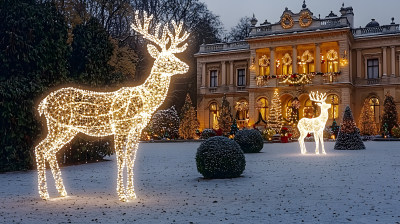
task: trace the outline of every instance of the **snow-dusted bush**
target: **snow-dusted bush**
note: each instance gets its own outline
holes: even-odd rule
[[[165,110],[159,110],[153,115],[151,120],[147,128],[148,130],[152,130],[152,135],[154,135],[154,137],[163,138],[176,139],[179,135],[179,121],[180,123],[179,117],[176,110],[174,106],[172,106],[172,107]]]
[[[235,141],[225,137],[220,136],[216,136],[208,139],[201,144],[197,150],[196,157],[196,162],[198,171],[206,178],[230,178],[239,177],[243,173],[246,164],[245,159],[243,152],[240,147]]]
[[[208,139],[208,138],[216,136],[216,132],[212,129],[204,129],[202,133],[201,134],[201,139]]]
[[[242,130],[236,133],[234,139],[240,146],[244,153],[256,153],[260,152],[263,147],[263,140],[262,136],[258,130],[252,129],[250,130]]]

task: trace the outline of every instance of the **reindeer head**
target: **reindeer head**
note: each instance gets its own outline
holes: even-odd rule
[[[183,52],[187,47],[187,43],[180,47],[177,46],[187,39],[190,33],[184,32],[182,36],[181,33],[183,27],[183,23],[181,22],[177,25],[175,21],[172,21],[172,25],[174,29],[174,34],[170,31],[167,25],[162,26],[159,23],[156,27],[154,34],[150,34],[148,29],[151,21],[154,15],[148,17],[146,12],[143,13],[143,26],[141,21],[139,18],[139,13],[137,10],[135,13],[135,22],[131,26],[134,30],[141,34],[147,39],[151,41],[159,47],[161,51],[153,44],[148,44],[147,47],[149,53],[155,60],[154,65],[152,69],[152,73],[159,73],[170,76],[177,74],[182,74],[187,72],[189,68],[187,64],[178,59],[174,54]],[[159,36],[161,28],[162,32],[161,39]],[[170,46],[167,48],[168,44]]]
[[[317,104],[320,108],[321,106],[321,112],[330,108],[331,108],[331,104],[327,104],[325,103],[326,99],[327,98],[326,93],[323,93],[319,94],[317,90],[317,92],[313,92],[313,90],[309,95],[310,99],[313,101],[317,102]]]

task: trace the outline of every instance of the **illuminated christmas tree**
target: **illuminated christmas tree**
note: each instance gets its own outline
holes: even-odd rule
[[[360,133],[363,135],[375,135],[377,131],[377,128],[374,120],[374,116],[373,111],[370,105],[368,100],[366,100],[361,110],[361,112],[359,120]]]
[[[192,102],[189,94],[187,94],[184,105],[181,111],[181,117],[179,129],[179,134],[181,138],[186,139],[193,139],[196,135],[196,131],[199,127],[199,123],[196,116],[196,112],[194,107],[192,104]]]
[[[355,123],[354,120],[351,110],[349,106],[347,106],[344,113],[343,118],[343,122],[342,122],[334,148],[336,150],[358,150],[365,149],[365,146],[361,139],[360,132]]]
[[[381,128],[381,132],[383,135],[387,135],[387,133],[384,133],[386,128],[386,132],[390,133],[390,132],[392,129],[397,123],[397,112],[393,97],[388,93],[387,92],[384,102],[384,109],[382,119],[381,125],[382,124]],[[385,125],[386,123],[386,127]]]
[[[239,130],[238,126],[237,125],[236,119],[234,119],[232,124],[231,127],[230,131],[230,135],[235,135]]]
[[[226,98],[226,95],[224,95],[222,100],[222,104],[220,110],[220,112],[218,118],[218,126],[222,131],[223,135],[227,135],[230,131],[231,125],[233,120],[232,116],[231,109],[230,105]]]
[[[278,92],[278,89],[275,89],[274,95],[272,99],[268,121],[268,127],[276,131],[276,133],[279,133],[281,129],[282,125],[282,116],[281,103]]]

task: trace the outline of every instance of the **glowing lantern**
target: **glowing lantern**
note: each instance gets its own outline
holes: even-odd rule
[[[162,104],[166,97],[172,75],[186,73],[189,69],[188,65],[176,58],[173,54],[183,52],[187,47],[187,43],[180,47],[177,46],[187,39],[189,35],[186,31],[181,35],[183,23],[176,24],[173,20],[172,23],[176,34],[172,34],[167,25],[157,24],[154,34],[150,34],[148,29],[153,16],[148,17],[145,12],[143,22],[139,18],[137,10],[135,16],[136,24],[132,24],[133,29],[157,45],[161,50],[149,43],[147,47],[150,54],[155,60],[151,73],[143,85],[132,87],[124,87],[114,92],[96,92],[74,88],[63,88],[51,93],[41,101],[38,108],[40,115],[44,114],[47,120],[48,136],[36,146],[35,150],[38,172],[39,195],[43,199],[49,199],[47,188],[45,170],[45,161],[49,162],[56,184],[57,189],[61,196],[67,196],[56,158],[56,153],[76,135],[81,132],[91,136],[103,136],[114,135],[115,150],[117,157],[118,168],[117,185],[117,192],[120,200],[125,201],[136,197],[134,189],[133,176],[133,170],[140,134],[149,121],[154,111]],[[125,166],[127,171],[127,185],[125,189],[123,179]],[[162,36],[158,36],[162,29]]]
[[[317,105],[321,107],[321,113],[319,117],[313,118],[302,118],[298,123],[298,128],[300,132],[299,142],[302,154],[306,154],[306,149],[304,139],[309,133],[314,133],[314,135],[316,146],[316,151],[315,149],[316,154],[319,154],[319,144],[321,141],[322,149],[322,154],[326,154],[324,147],[323,135],[323,131],[325,127],[326,123],[328,119],[328,109],[331,108],[331,104],[326,104],[325,102],[327,97],[326,94],[318,94],[318,90],[317,92],[310,92],[309,96],[311,100],[317,102]]]

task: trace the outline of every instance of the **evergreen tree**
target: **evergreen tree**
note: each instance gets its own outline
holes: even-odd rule
[[[237,125],[236,119],[234,119],[232,124],[231,127],[230,131],[230,135],[235,135],[239,130],[238,126]]]
[[[88,22],[77,25],[73,31],[72,53],[70,60],[70,72],[73,79],[78,82],[84,84],[94,87],[102,87],[123,81],[126,78],[120,73],[113,74],[113,68],[109,63],[112,57],[114,49],[107,32],[95,18],[91,18]]]
[[[196,135],[196,131],[199,127],[199,123],[196,116],[196,112],[191,100],[189,93],[188,93],[185,100],[185,103],[181,111],[180,121],[179,130],[179,134],[181,138],[186,139],[193,139]]]
[[[382,123],[381,132],[381,133],[385,135],[383,132],[385,131],[384,126],[386,123],[387,127],[387,131],[390,133],[392,129],[397,123],[397,112],[396,105],[395,105],[393,97],[388,93],[387,92],[384,102],[384,108],[381,125]]]
[[[359,119],[359,123],[360,131],[361,135],[375,135],[377,130],[376,125],[374,119],[373,111],[370,105],[368,100],[366,100],[361,110],[360,118]]]
[[[337,150],[358,150],[365,149],[365,145],[362,141],[359,130],[356,125],[354,121],[353,115],[349,106],[347,106],[344,113],[343,117],[343,121],[340,127],[340,128],[337,139],[335,143],[334,149]]]
[[[36,117],[35,103],[42,97],[42,93],[64,81],[68,74],[67,65],[69,52],[67,26],[63,17],[52,3],[39,3],[33,0],[0,0],[0,7],[0,112],[0,171],[22,170],[32,168],[34,163],[34,145],[39,138],[41,131],[41,126]]]
[[[271,105],[270,110],[268,121],[268,127],[274,130],[275,130],[276,133],[279,133],[281,129],[282,125],[282,116],[281,103],[278,92],[278,89],[276,89],[273,96]]]
[[[222,131],[223,135],[227,135],[230,131],[230,129],[232,122],[233,118],[232,117],[231,108],[229,103],[226,98],[226,95],[224,95],[222,100],[222,104],[220,108],[218,119],[218,125],[219,127]]]

